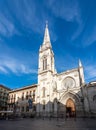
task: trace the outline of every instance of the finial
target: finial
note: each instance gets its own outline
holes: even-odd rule
[[[48,28],[48,21],[46,19],[46,28]]]
[[[79,67],[83,66],[82,65],[80,58],[79,61]]]

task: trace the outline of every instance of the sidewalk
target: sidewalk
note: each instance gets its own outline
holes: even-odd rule
[[[71,118],[66,120],[64,119],[58,119],[60,120],[54,119],[50,119],[52,120],[46,119],[35,119],[29,118],[31,119],[23,119],[10,121],[6,121],[0,120],[0,130],[18,130],[16,129],[21,130],[96,130],[96,119],[87,119],[77,118],[75,122],[75,120]]]

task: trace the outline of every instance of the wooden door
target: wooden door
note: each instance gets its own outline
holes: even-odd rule
[[[70,98],[69,98],[66,103],[66,114],[70,117],[74,117],[76,114],[76,109],[74,101]]]

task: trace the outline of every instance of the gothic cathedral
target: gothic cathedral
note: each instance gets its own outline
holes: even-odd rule
[[[68,116],[74,116],[74,114],[83,114],[84,110],[83,103],[83,98],[82,87],[84,84],[84,78],[83,67],[81,62],[79,59],[79,64],[77,68],[60,73],[57,73],[55,66],[54,55],[51,44],[49,32],[48,28],[48,24],[46,24],[45,32],[44,37],[43,43],[40,47],[39,52],[39,57],[38,76],[38,84],[36,94],[36,100],[37,108],[36,106],[37,115],[39,115],[43,113],[47,116],[48,116],[51,114],[55,116],[58,114],[60,115],[60,114],[65,116],[66,114],[66,113],[70,115]]]
[[[90,83],[85,83],[84,78],[83,66],[80,60],[77,68],[69,70],[66,71],[61,73],[57,73],[55,66],[54,54],[52,49],[49,32],[47,23],[46,25],[44,39],[42,45],[40,46],[39,53],[38,75],[38,82],[39,83],[28,86],[10,91],[9,94],[9,103],[8,110],[10,110],[14,111],[13,103],[17,106],[17,113],[22,114],[30,114],[31,111],[37,115],[35,116],[42,116],[51,117],[49,116],[58,117],[62,116],[64,117],[69,116],[67,117],[82,116],[95,116],[96,118],[96,81],[88,82]],[[31,109],[29,106],[28,101],[31,97],[32,99],[33,104]]]

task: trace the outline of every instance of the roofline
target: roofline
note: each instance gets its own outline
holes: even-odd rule
[[[91,81],[91,82],[84,84],[84,87],[90,88],[91,87],[96,87],[96,81]]]
[[[88,83],[92,85],[95,84],[96,84],[96,81],[92,81]]]
[[[34,87],[32,88],[37,87],[38,84],[34,84],[32,85],[31,85],[20,88],[12,90],[8,93],[10,93],[22,90],[31,88]]]
[[[12,90],[11,89],[1,84],[0,83],[0,87],[4,88],[8,90]]]
[[[75,71],[78,71],[78,68],[73,68],[75,69],[71,69],[60,73],[57,73],[58,76],[64,74],[68,73],[66,74],[68,74]]]

